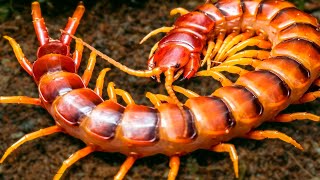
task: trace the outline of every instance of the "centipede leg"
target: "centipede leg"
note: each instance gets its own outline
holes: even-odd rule
[[[281,114],[278,115],[273,119],[268,122],[290,122],[296,120],[304,120],[306,119],[311,120],[317,122],[319,122],[320,120],[320,116],[315,115],[310,113],[304,112],[295,112],[297,113]]]
[[[21,145],[26,142],[41,137],[45,136],[50,135],[57,132],[61,132],[62,130],[59,126],[55,125],[44,129],[41,129],[35,132],[24,135],[24,136],[12,145],[6,150],[0,161],[1,164],[6,158],[9,155],[16,149]]]
[[[222,59],[224,59],[235,54],[237,52],[245,48],[245,47],[252,46],[256,46],[263,49],[270,49],[272,46],[271,42],[267,41],[268,40],[261,39],[257,37],[253,38],[251,38],[244,41],[238,44],[225,53],[221,58]]]
[[[96,86],[94,90],[94,92],[101,97],[102,97],[102,93],[104,82],[104,80],[106,72],[107,72],[111,69],[110,68],[106,68],[104,69],[100,72],[98,77],[96,81]]]
[[[254,32],[250,32],[252,31],[248,32],[242,33],[236,36],[226,43],[221,52],[217,55],[218,57],[217,56],[217,61],[223,61],[225,58],[226,51],[227,53],[233,46],[237,44],[241,41],[247,40],[248,39],[254,35]]]
[[[223,50],[228,43],[236,36],[240,33],[237,32],[233,32],[227,36],[224,40],[222,39],[223,42],[219,48],[216,55],[214,59],[214,61],[217,61],[218,62],[223,51]],[[219,40],[219,37],[218,38]]]
[[[245,138],[257,140],[262,140],[267,138],[274,139],[279,139],[290,144],[291,144],[297,148],[301,150],[303,150],[302,146],[293,139],[285,134],[282,133],[278,131],[272,130],[267,130],[263,131],[259,130],[255,130],[248,133],[244,136]]]
[[[248,71],[244,69],[237,66],[233,66],[225,65],[227,66],[221,65],[217,66],[216,66],[210,69],[209,71],[216,71],[220,72],[223,71],[235,74],[242,75],[248,72]]]
[[[270,55],[270,52],[269,51],[261,50],[246,50],[239,52],[227,58],[225,61],[226,62],[230,60],[242,58],[253,58],[261,60],[267,59]]]
[[[88,86],[89,82],[91,78],[92,74],[96,61],[96,53],[93,51],[92,51],[89,58],[87,66],[82,77],[83,83],[84,81],[85,86]]]
[[[115,102],[117,102],[117,100],[116,96],[118,95],[122,97],[126,104],[135,104],[135,103],[131,96],[128,92],[121,89],[115,89],[115,84],[112,82],[111,81],[108,85],[108,91],[107,89],[109,97],[109,98]]]
[[[0,103],[7,103],[24,104],[28,104],[41,106],[42,104],[40,99],[38,98],[32,98],[24,96],[0,96]]]
[[[159,107],[162,103],[160,99],[156,96],[157,95],[150,92],[148,92],[147,91],[146,96],[155,107]]]
[[[64,161],[62,166],[60,168],[56,174],[53,179],[55,180],[59,180],[62,176],[66,169],[72,165],[80,159],[95,151],[95,148],[91,146],[88,146],[84,148],[71,155],[68,159]]]
[[[173,86],[173,90],[180,93],[184,95],[190,99],[190,98],[199,97],[200,95],[190,90],[183,88],[179,86]]]
[[[151,37],[157,34],[162,33],[166,33],[172,30],[173,29],[175,28],[173,27],[162,27],[157,29],[156,29],[152,31],[143,38],[140,42],[140,44],[141,44]]]
[[[118,172],[114,177],[114,180],[122,180],[132,166],[136,160],[137,158],[134,156],[129,156],[121,166],[119,171]]]
[[[15,55],[19,63],[22,67],[28,74],[32,76],[33,75],[32,68],[33,65],[31,63],[25,56],[22,50],[17,42],[12,38],[8,36],[3,36],[4,38],[8,40],[13,49]]]
[[[209,70],[211,66],[211,61],[210,57],[212,53],[213,49],[214,51],[215,43],[213,41],[209,41],[208,44],[208,48],[207,48],[205,56],[203,60],[202,61],[201,66],[200,64],[201,68],[206,62],[207,66],[208,71]]]
[[[81,41],[77,39],[76,41],[76,45],[75,50],[73,54],[73,57],[72,57],[76,67],[77,72],[78,70],[81,62],[83,50],[84,49],[83,45]]]
[[[171,98],[171,97],[161,94],[154,94],[150,92],[147,92],[146,97],[147,95],[147,99],[148,97],[150,101],[154,104],[157,103],[155,104],[159,104],[160,101],[160,104],[162,100],[163,101],[173,104],[174,104],[174,102]]]
[[[211,54],[210,57],[210,59],[213,59],[220,49],[224,41],[225,36],[225,32],[220,32],[216,40],[216,43],[214,49]],[[211,62],[210,63],[211,65]]]
[[[170,158],[170,163],[169,161],[170,170],[168,174],[168,180],[175,180],[176,177],[178,173],[180,164],[180,158],[177,156],[173,156],[171,157]]]
[[[310,92],[303,95],[296,103],[299,104],[310,102],[315,100],[320,97],[320,91],[313,91],[315,92]]]
[[[115,89],[115,93],[123,98],[123,99],[127,105],[134,104],[135,104],[135,103],[132,97],[128,92],[121,89]]]
[[[235,148],[234,145],[230,144],[226,144],[222,143],[220,144],[219,144],[213,147],[212,150],[216,152],[228,152],[233,163],[234,170],[236,178],[240,177],[239,176],[238,160],[238,156]]]
[[[261,61],[256,59],[250,58],[237,58],[239,59],[234,59],[228,60],[223,63],[223,66],[227,66],[242,65],[249,65],[255,68],[256,67],[263,61]]]
[[[170,11],[170,16],[173,16],[177,14],[180,14],[181,16],[186,14],[190,12],[189,11],[183,8],[179,7],[177,8],[175,8]]]
[[[212,71],[202,70],[204,71],[200,71],[196,73],[196,76],[210,76],[214,79],[220,82],[223,87],[226,86],[231,86],[233,83],[221,73],[216,71]]]

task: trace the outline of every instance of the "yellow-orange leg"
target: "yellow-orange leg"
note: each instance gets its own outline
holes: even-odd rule
[[[82,43],[80,42],[82,41],[76,40],[76,45],[74,53],[73,52],[73,57],[72,57],[76,67],[76,70],[78,70],[81,62],[83,50],[84,48]]]
[[[120,169],[116,175],[114,176],[114,180],[122,180],[132,166],[136,160],[137,158],[134,156],[131,156],[127,157],[127,158],[120,168]]]
[[[320,120],[320,116],[315,115],[310,113],[304,112],[295,112],[297,113],[281,114],[277,115],[274,119],[270,120],[272,122],[290,122],[296,120],[304,120],[306,119],[311,120],[317,122],[319,122]]]
[[[246,50],[239,52],[227,58],[226,61],[233,60],[233,59],[248,58],[253,58],[261,60],[267,59],[269,57],[270,53],[269,51],[261,50]]]
[[[182,94],[190,99],[190,98],[199,97],[200,95],[190,90],[183,88],[179,86],[173,86],[173,90]]]
[[[173,27],[163,27],[156,29],[152,31],[143,38],[140,42],[140,44],[141,44],[151,37],[160,33],[166,33],[172,30],[173,29],[175,28]]]
[[[230,144],[226,144],[222,143],[217,145],[213,147],[212,146],[212,151],[219,152],[228,152],[230,156],[231,161],[232,159],[235,175],[237,179],[239,176],[238,160],[238,156],[235,148],[234,145]]]
[[[315,92],[310,92],[303,95],[296,103],[300,104],[301,103],[305,103],[313,101],[320,97],[320,91],[313,91]]]
[[[28,104],[41,106],[42,104],[40,99],[38,98],[32,98],[24,96],[0,96],[0,103],[9,103],[24,104]]]
[[[291,144],[297,148],[301,150],[303,150],[302,146],[293,139],[285,134],[282,133],[274,130],[266,130],[262,131],[260,130],[256,130],[248,133],[244,136],[245,138],[257,140],[262,140],[267,138],[274,139],[279,139],[290,144]]]
[[[237,66],[233,66],[225,65],[227,66],[221,65],[217,66],[216,66],[210,69],[209,71],[217,71],[219,72],[224,71],[235,74],[242,75],[248,72],[248,71],[244,69]]]
[[[226,58],[224,58],[226,53],[227,52],[233,47],[240,42],[248,39],[254,35],[254,33],[255,32],[252,31],[248,32],[242,33],[236,36],[229,41],[228,42],[223,48],[219,54],[217,55],[218,57],[217,56],[217,61],[222,61]]]
[[[154,94],[150,92],[148,92],[147,91],[146,96],[154,105],[160,105],[162,101],[168,102],[169,103],[174,104],[174,101],[168,96],[160,94]]]
[[[255,68],[256,67],[263,61],[255,59],[249,58],[238,58],[240,59],[236,59],[226,60],[227,61],[223,62],[223,66],[227,66],[242,65],[249,65]]]
[[[180,158],[177,156],[173,156],[171,157],[170,158],[170,163],[169,161],[170,170],[168,174],[168,180],[175,180],[176,177],[178,173],[180,164]]]
[[[98,77],[96,81],[96,86],[94,90],[95,93],[96,91],[97,95],[99,95],[101,97],[102,97],[102,93],[104,82],[104,80],[106,72],[107,72],[112,69],[108,68],[106,68],[104,69],[100,72]]]
[[[222,44],[218,50],[218,51],[214,59],[214,61],[219,61],[219,60],[224,48],[225,48],[228,43],[229,45],[229,43],[233,38],[239,34],[239,32],[233,32],[230,34],[224,39]]]
[[[89,58],[87,66],[82,77],[83,83],[84,81],[85,86],[88,86],[90,80],[92,75],[93,70],[95,66],[96,60],[96,53],[93,51],[92,51]]]
[[[201,67],[206,63],[207,65],[207,70],[209,70],[211,66],[211,61],[210,57],[212,53],[213,49],[214,51],[215,43],[213,41],[209,41],[208,43],[208,47],[206,51],[204,59],[202,60]]]
[[[126,104],[135,104],[135,103],[131,96],[128,92],[121,89],[115,89],[115,84],[112,82],[110,82],[107,89],[109,98],[115,102],[117,102],[117,98],[116,96],[118,95],[122,97]]]
[[[175,8],[170,11],[170,16],[173,16],[177,14],[180,14],[181,16],[186,14],[190,12],[189,11],[183,8],[179,7],[177,8]]]
[[[148,92],[147,91],[146,96],[150,101],[156,108],[160,106],[162,104],[161,100],[157,97],[157,95],[150,92]]]
[[[59,126],[55,125],[44,129],[41,129],[35,132],[24,135],[24,136],[12,145],[6,150],[0,161],[1,164],[6,158],[9,155],[16,149],[25,142],[30,141],[37,138],[49,135],[57,132],[61,132],[62,130]]]
[[[32,69],[32,65],[30,61],[26,58],[22,50],[17,42],[12,38],[8,36],[3,36],[4,38],[8,40],[13,49],[15,55],[19,63],[22,67],[28,74],[32,76],[33,74]]]
[[[221,73],[216,71],[204,70],[202,71],[200,71],[195,74],[195,76],[210,76],[214,79],[220,82],[223,87],[226,86],[231,86],[233,83]]]
[[[222,45],[222,44],[224,41],[225,36],[225,32],[220,32],[216,40],[216,44],[213,51],[212,52],[210,56],[210,59],[213,59],[220,49]]]
[[[249,46],[256,46],[263,49],[270,49],[272,46],[271,42],[260,38],[262,37],[260,36],[256,36],[258,37],[251,38],[239,43],[224,54],[221,58],[222,60],[228,58],[226,57],[234,55],[237,52]]]
[[[60,168],[56,174],[53,179],[55,180],[59,180],[62,176],[66,169],[68,168],[80,159],[95,151],[95,148],[90,146],[88,146],[84,148],[71,155],[68,159],[64,161],[62,166]]]

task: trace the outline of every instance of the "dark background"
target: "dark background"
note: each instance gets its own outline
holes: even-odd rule
[[[103,52],[122,63],[134,69],[145,69],[148,55],[153,44],[164,35],[158,35],[140,46],[138,42],[151,30],[164,26],[171,26],[175,18],[169,18],[169,10],[180,6],[191,10],[203,2],[194,0],[176,1],[137,0],[125,1],[113,0],[109,1],[85,1],[86,11],[78,29],[76,35]],[[287,134],[297,140],[306,150],[300,151],[290,145],[278,140],[270,140],[258,141],[242,139],[237,139],[230,141],[235,145],[239,155],[239,162],[241,179],[319,179],[320,169],[320,124],[308,121],[289,123],[270,123],[262,125],[259,129],[267,129],[278,130]],[[83,142],[65,134],[60,133],[28,142],[12,153],[0,167],[0,179],[51,179],[66,159],[73,153],[85,146]],[[9,105],[0,105],[0,154],[2,155],[6,149],[25,134],[54,125],[53,120],[43,108],[28,105]],[[0,0],[0,36],[8,35],[16,39],[29,59],[34,62],[38,44],[33,28],[31,16],[31,1],[4,1]],[[215,153],[202,150],[183,157],[182,156],[178,179],[234,179],[233,166],[227,153]],[[31,77],[23,71],[16,59],[8,42],[0,37],[0,95],[5,96],[15,95],[38,96],[37,88]],[[112,179],[125,159],[124,155],[97,152],[86,157],[75,164],[65,172],[64,179]],[[138,104],[151,105],[145,97],[147,91],[166,94],[163,84],[159,84],[149,78],[138,78],[130,76],[113,67],[105,61],[99,58],[90,85],[93,89],[99,71],[107,67],[111,67],[112,71],[107,73],[105,87],[109,81],[115,82],[118,88],[122,88],[130,93]],[[78,1],[58,1],[41,0],[41,7],[51,37],[56,38],[60,35],[59,29],[64,27],[68,17],[72,15]],[[162,155],[159,155],[138,160],[125,178],[127,179],[163,179],[167,177],[168,169],[168,158]],[[194,78],[186,82],[177,82],[177,84],[203,95],[208,95],[218,87],[218,83],[210,78]],[[319,101],[290,107],[288,111],[305,111],[319,114]],[[319,16],[319,7],[315,1],[297,1],[298,6]],[[82,75],[90,52],[86,48],[79,74]]]

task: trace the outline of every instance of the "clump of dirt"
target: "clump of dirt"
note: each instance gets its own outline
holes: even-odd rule
[[[141,1],[132,0],[128,1],[113,1],[85,1],[86,11],[76,34],[93,46],[122,63],[134,69],[146,69],[146,63],[150,49],[163,35],[158,35],[141,45],[137,43],[148,33],[154,29],[164,26],[171,26],[175,18],[168,17],[170,10],[180,6],[191,10],[203,2],[190,0],[166,1],[147,0]],[[256,141],[244,139],[236,139],[229,142],[235,145],[239,155],[240,171],[241,179],[318,179],[320,172],[320,128],[319,123],[304,121],[289,123],[270,123],[262,125],[259,129],[269,129],[281,131],[296,139],[304,147],[304,151],[300,151],[289,145],[278,140],[272,140]],[[83,142],[65,134],[60,133],[28,142],[23,145],[7,158],[5,162],[0,166],[0,179],[51,179],[65,160],[73,153],[85,146]],[[6,149],[25,134],[54,125],[53,119],[41,107],[8,104],[0,106],[0,154],[2,155]],[[234,179],[233,167],[228,155],[224,153],[217,153],[201,150],[182,157],[178,179]],[[1,37],[0,42],[0,96],[24,95],[37,98],[37,87],[31,78],[23,70],[18,63],[8,42]],[[2,22],[0,26],[1,36],[8,35],[16,39],[19,43],[25,54],[31,61],[35,61],[38,43],[34,32],[30,12],[31,2],[20,2],[11,6],[12,10],[6,21]],[[125,159],[124,155],[97,152],[86,157],[72,166],[64,175],[64,179],[112,179]],[[90,85],[93,89],[98,73],[104,68],[109,67],[113,70],[106,75],[107,83],[113,81],[117,86],[129,92],[138,104],[152,105],[145,96],[146,91],[164,94],[166,93],[163,84],[159,84],[152,79],[132,77],[118,70],[99,57]],[[59,29],[63,28],[67,21],[67,17],[72,15],[77,3],[73,1],[66,1],[64,5],[53,1],[44,0],[41,4],[43,14],[50,34],[54,39],[60,35]],[[162,155],[159,155],[138,160],[125,178],[127,179],[163,179],[167,177],[168,171],[168,158]],[[218,83],[209,78],[196,78],[189,81],[176,83],[203,95],[207,95],[217,87]],[[320,114],[318,102],[291,107],[289,111],[305,111]],[[90,52],[86,49],[79,75],[83,73]]]

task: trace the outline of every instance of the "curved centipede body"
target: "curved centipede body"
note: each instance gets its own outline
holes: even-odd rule
[[[136,159],[160,153],[170,157],[170,170],[167,178],[172,179],[176,177],[179,167],[179,157],[190,152],[200,149],[206,149],[218,152],[229,152],[234,165],[235,175],[238,176],[238,158],[233,145],[225,142],[237,137],[253,139],[277,138],[292,144],[298,148],[303,149],[295,140],[277,131],[266,131],[252,130],[264,122],[269,121],[288,122],[298,119],[310,118],[315,121],[319,120],[318,116],[307,114],[287,114],[275,116],[282,110],[302,97],[319,75],[319,38],[318,23],[316,19],[294,8],[291,4],[284,1],[233,1],[220,1],[215,5],[207,3],[199,7],[197,11],[185,15],[190,16],[194,13],[205,18],[213,24],[210,31],[214,32],[222,30],[229,32],[234,29],[254,29],[268,36],[273,45],[270,58],[259,63],[255,70],[244,74],[232,86],[225,86],[216,90],[211,96],[205,97],[180,89],[181,92],[189,97],[182,110],[170,97],[148,93],[147,96],[156,107],[151,107],[135,104],[129,94],[123,90],[114,88],[114,84],[110,83],[108,87],[109,100],[103,100],[101,96],[103,78],[108,69],[104,70],[100,73],[95,90],[90,90],[87,86],[95,60],[95,50],[90,57],[88,66],[82,78],[76,74],[81,58],[81,42],[77,41],[76,54],[71,58],[69,52],[70,37],[75,31],[77,26],[72,25],[78,23],[84,10],[81,4],[65,30],[69,33],[61,36],[60,40],[54,41],[49,40],[39,8],[36,2],[33,7],[35,28],[41,46],[37,54],[38,58],[32,66],[28,62],[13,39],[6,37],[13,46],[18,59],[22,67],[37,81],[40,98],[12,97],[1,97],[1,103],[22,103],[40,105],[46,109],[56,121],[56,125],[27,135],[7,150],[2,158],[1,162],[16,148],[24,142],[57,132],[64,132],[85,142],[87,146],[76,153],[63,163],[54,179],[59,179],[65,170],[76,161],[94,151],[113,152],[119,152],[128,156],[114,179],[122,179],[133,164]],[[116,99],[117,95],[121,95],[128,106],[119,105]],[[171,44],[169,40],[163,40],[163,44]],[[284,14],[289,14],[292,19]],[[303,53],[298,49],[304,49]]]

